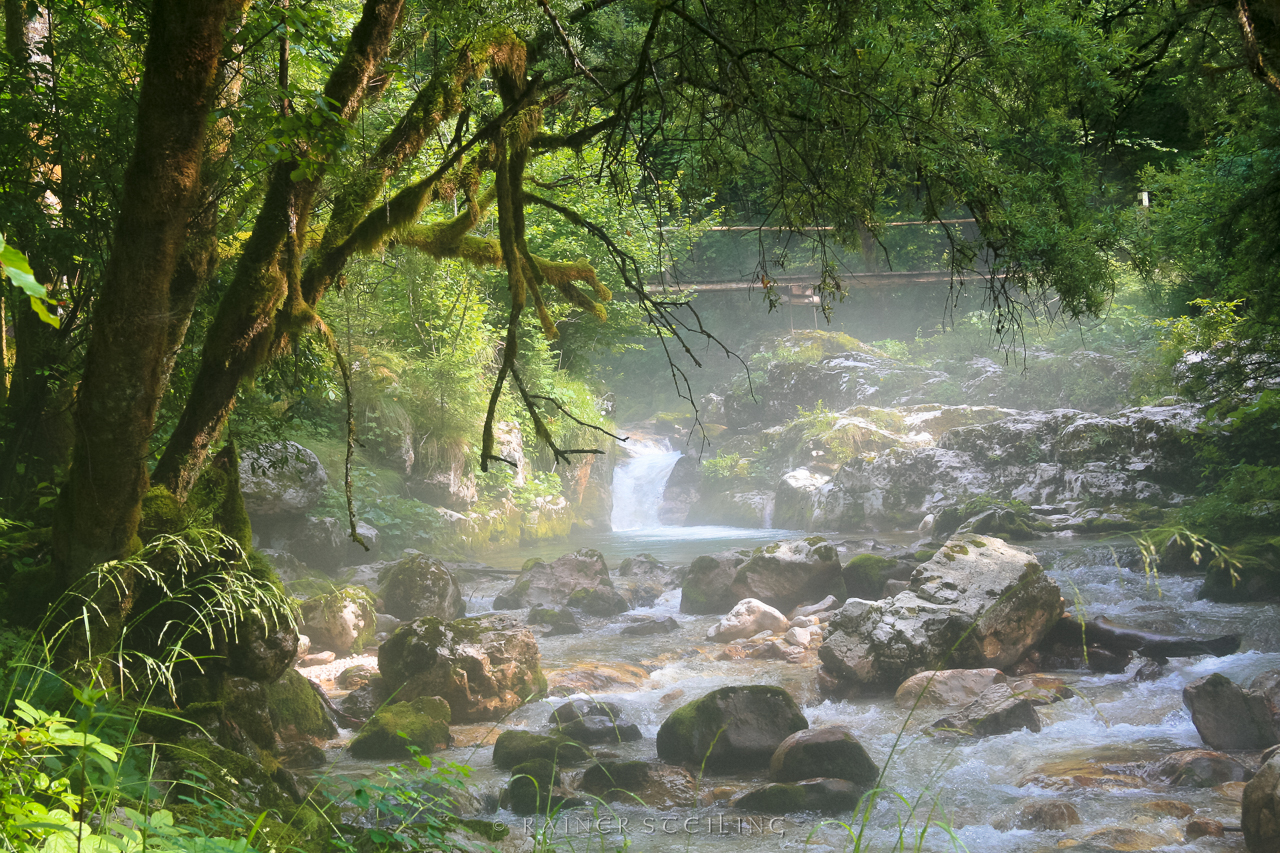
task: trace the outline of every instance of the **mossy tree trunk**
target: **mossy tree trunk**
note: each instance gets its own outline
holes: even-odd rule
[[[272,170],[262,207],[236,266],[231,285],[222,299],[206,339],[194,387],[199,390],[189,398],[155,472],[155,480],[181,498],[190,490],[231,411],[240,382],[279,349],[291,327],[309,328],[317,319],[301,294],[301,257],[313,201],[324,172],[323,156],[303,152],[298,158],[277,163]],[[324,94],[332,112],[345,121],[353,119],[367,95],[380,90],[383,81],[379,75],[403,8],[403,0],[366,0],[360,20],[353,30],[346,52],[326,83]],[[278,310],[288,304],[290,312]]]
[[[76,439],[70,476],[59,497],[54,536],[55,562],[67,587],[76,583],[96,564],[126,556],[138,547],[137,532],[142,499],[149,487],[146,463],[155,415],[161,393],[171,306],[170,290],[200,177],[209,109],[228,16],[246,0],[162,0],[151,11],[138,110],[135,148],[125,176],[112,250],[98,296],[85,368],[75,406]],[[130,597],[128,577],[97,601],[102,624],[91,626],[93,647],[108,649]],[[70,653],[79,658],[94,650],[87,645]]]

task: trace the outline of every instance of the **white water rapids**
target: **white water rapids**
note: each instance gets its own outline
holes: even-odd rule
[[[718,661],[704,634],[719,617],[682,614],[678,589],[661,596],[656,605],[606,620],[582,618],[583,634],[540,638],[543,669],[555,670],[621,663],[642,665],[650,674],[639,686],[616,687],[599,693],[642,729],[643,740],[605,748],[618,758],[656,761],[655,737],[662,722],[681,705],[730,683],[784,686],[795,698],[813,727],[840,724],[854,731],[877,763],[886,764],[885,788],[858,843],[844,826],[816,815],[793,814],[748,832],[725,802],[663,812],[637,805],[609,804],[596,817],[614,817],[603,849],[621,848],[629,839],[634,851],[738,851],[966,850],[976,853],[1040,853],[1070,846],[1092,853],[1111,850],[1244,851],[1243,837],[1184,839],[1186,817],[1174,818],[1152,803],[1175,800],[1227,825],[1239,825],[1238,788],[1171,787],[1141,780],[1142,767],[1174,751],[1203,746],[1180,697],[1185,683],[1217,671],[1241,683],[1280,665],[1280,607],[1270,604],[1218,604],[1197,600],[1198,578],[1175,577],[1149,581],[1144,575],[1116,568],[1109,544],[1058,539],[1029,543],[1070,601],[1077,600],[1087,616],[1103,615],[1144,630],[1209,637],[1238,632],[1245,639],[1239,653],[1230,656],[1174,659],[1154,681],[1135,681],[1139,659],[1123,674],[1060,673],[1081,695],[1040,709],[1044,728],[973,740],[948,741],[928,736],[927,728],[943,711],[921,711],[911,718],[889,696],[834,703],[818,696],[814,666],[755,660]],[[802,535],[794,531],[663,527],[656,516],[665,481],[680,454],[652,441],[616,469],[612,532],[484,556],[491,565],[515,568],[532,555],[550,559],[579,547],[599,548],[614,571],[622,558],[646,551],[669,563],[686,565],[697,555]],[[1047,797],[1071,803],[1083,822],[1064,831],[998,831],[991,825],[1021,800]],[[431,757],[438,761],[459,761],[475,768],[467,786],[492,804],[510,774],[493,767],[491,745],[451,749]],[[549,712],[566,699],[557,698],[528,704],[495,727],[544,731]],[[643,637],[620,636],[631,615],[673,616],[682,626],[671,634]],[[564,849],[602,849],[598,828],[569,823],[559,832]],[[469,613],[483,611],[506,581],[491,579],[467,585]],[[701,791],[763,785],[766,773],[745,776],[709,776],[700,782]],[[1079,774],[1098,771],[1103,764],[1139,783],[1109,787],[1071,781]],[[363,775],[379,768],[331,749],[335,772]],[[1093,833],[1143,832],[1144,846],[1119,848]],[[485,816],[520,829],[527,819],[500,809]],[[929,820],[944,821],[950,830],[924,828]],[[627,837],[615,830],[621,817],[628,819]],[[899,837],[899,821],[911,827],[904,844]]]

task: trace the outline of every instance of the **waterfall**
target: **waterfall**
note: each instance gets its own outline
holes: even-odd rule
[[[642,440],[635,445],[626,447],[632,454],[631,458],[615,467],[612,486],[613,504],[611,523],[614,531],[633,530],[659,527],[658,513],[667,479],[682,453],[671,449],[665,439],[660,442]]]

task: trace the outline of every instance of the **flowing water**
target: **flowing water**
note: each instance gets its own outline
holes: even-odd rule
[[[889,699],[831,703],[818,697],[813,666],[754,660],[713,662],[704,633],[718,618],[680,614],[678,589],[637,614],[675,617],[682,627],[668,636],[620,637],[621,620],[585,620],[583,634],[540,640],[544,669],[555,670],[591,663],[640,663],[652,672],[642,684],[606,694],[645,734],[642,741],[608,748],[619,757],[656,761],[655,738],[660,723],[680,705],[724,685],[756,683],[783,686],[798,700],[812,726],[842,724],[852,728],[878,763],[886,764],[885,789],[867,822],[860,850],[896,850],[902,821],[912,834],[903,849],[1032,852],[1076,845],[1079,851],[1122,849],[1244,850],[1239,833],[1187,842],[1181,837],[1186,818],[1170,817],[1149,803],[1173,799],[1229,826],[1239,824],[1239,786],[1206,790],[1130,780],[1117,787],[1070,780],[1110,769],[1132,778],[1135,765],[1202,744],[1180,699],[1188,681],[1219,671],[1240,683],[1280,664],[1280,608],[1270,604],[1224,605],[1195,600],[1198,580],[1178,577],[1153,578],[1118,568],[1104,543],[1057,539],[1031,544],[1067,597],[1090,616],[1103,615],[1144,630],[1209,636],[1239,632],[1245,640],[1239,653],[1223,658],[1175,658],[1154,681],[1135,681],[1138,662],[1120,675],[1062,674],[1082,696],[1039,708],[1044,728],[975,740],[948,741],[924,735],[924,729],[943,712],[922,710],[912,719]],[[854,830],[809,814],[778,818],[738,813],[721,803],[667,812],[615,803],[593,819],[584,809],[563,817],[553,831],[577,851],[605,837],[618,847],[625,840],[617,825],[625,817],[632,849],[643,851],[692,850],[855,850]],[[731,546],[749,546],[797,535],[795,531],[660,527],[653,513],[673,453],[657,446],[619,468],[614,515],[619,533],[591,535],[542,549],[546,557],[578,547],[598,547],[613,567],[621,557],[647,552],[671,564]],[[1062,798],[1076,807],[1083,823],[1064,832],[996,831],[991,824],[1021,799],[1037,797]],[[475,767],[470,787],[492,804],[508,775],[492,767],[490,746],[450,749],[439,757]],[[558,699],[528,705],[500,725],[542,730]],[[485,608],[501,584],[491,580],[472,588],[471,613]],[[703,790],[765,782],[761,773],[754,778],[714,776],[700,782]],[[1088,836],[1103,829],[1145,833],[1138,847]],[[339,773],[372,773],[377,767],[334,755]],[[486,555],[491,564],[517,566],[530,552]],[[516,828],[530,827],[530,820],[501,810],[491,817]],[[920,835],[929,815],[948,825]]]

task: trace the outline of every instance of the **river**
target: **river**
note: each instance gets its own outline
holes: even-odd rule
[[[680,705],[724,685],[757,683],[783,686],[796,698],[812,726],[844,724],[853,730],[879,764],[887,763],[886,786],[866,826],[860,850],[967,850],[1016,853],[1077,845],[1080,851],[1121,849],[1244,850],[1239,833],[1186,843],[1181,832],[1187,818],[1153,802],[1173,800],[1228,826],[1239,825],[1239,785],[1211,788],[1172,787],[1134,780],[1144,764],[1178,750],[1203,746],[1180,697],[1188,681],[1219,671],[1240,683],[1280,664],[1280,611],[1272,604],[1225,605],[1196,600],[1197,578],[1151,577],[1116,567],[1112,549],[1132,543],[1075,537],[1026,542],[1075,608],[1151,631],[1209,636],[1238,632],[1245,639],[1239,652],[1226,658],[1174,658],[1154,680],[1135,680],[1139,659],[1123,674],[1060,673],[1081,695],[1039,709],[1045,727],[971,741],[927,737],[923,729],[942,713],[922,711],[912,720],[889,699],[833,703],[818,696],[813,668],[768,660],[714,661],[704,652],[706,630],[719,618],[681,615],[678,589],[635,613],[674,617],[682,627],[672,634],[640,638],[620,636],[621,620],[585,620],[583,634],[540,639],[544,669],[555,670],[586,663],[639,663],[651,672],[642,685],[607,694],[642,731],[644,740],[609,748],[616,756],[656,761],[654,736],[663,720]],[[851,831],[839,823],[804,814],[778,819],[736,813],[721,803],[670,812],[613,804],[611,818],[586,830],[583,813],[554,829],[575,851],[606,838],[619,848],[628,837],[636,850],[844,850],[858,849]],[[533,555],[550,559],[581,546],[601,550],[612,569],[622,558],[646,552],[665,562],[686,564],[700,554],[794,537],[797,531],[658,526],[655,511],[665,477],[679,454],[656,444],[619,467],[615,484],[614,533],[586,533],[565,543],[484,555],[489,565],[515,569]],[[991,824],[1023,798],[1052,797],[1071,802],[1083,822],[1063,832],[997,831]],[[468,786],[491,804],[508,776],[492,766],[490,745],[448,749],[437,758],[466,763],[475,769]],[[549,712],[564,698],[529,704],[500,725],[542,730]],[[493,578],[468,586],[468,612],[484,612],[504,582]],[[337,773],[366,774],[379,768],[331,750]],[[762,779],[718,776],[703,780],[702,787],[739,786]],[[529,819],[498,810],[492,818],[521,829]],[[1125,779],[1098,781],[1106,767]],[[928,815],[940,824],[918,836]],[[880,540],[910,542],[911,533]],[[626,817],[627,833],[617,830]]]

